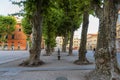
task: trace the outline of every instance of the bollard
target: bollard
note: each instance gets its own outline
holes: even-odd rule
[[[61,56],[60,55],[60,49],[58,49],[58,59],[59,61]]]

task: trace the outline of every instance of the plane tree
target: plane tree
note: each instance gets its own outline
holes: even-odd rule
[[[61,23],[61,26],[58,27],[58,31],[59,29],[58,33],[61,33],[58,35],[62,36],[63,40],[62,49],[63,52],[66,52],[66,46],[69,42],[69,54],[67,55],[72,55],[73,43],[73,38],[75,29],[76,31],[80,26],[80,24],[82,20],[81,13],[79,9],[79,5],[77,5],[81,2],[78,0],[73,1],[75,0],[67,0],[65,1],[63,0],[58,3],[60,8],[63,10],[64,17],[61,19],[63,19]]]
[[[44,62],[40,59],[41,49],[42,32],[43,14],[47,11],[47,8],[49,8],[50,3],[49,5],[50,0],[24,0],[26,1],[23,0],[19,1],[12,1],[13,3],[24,7],[23,8],[24,16],[25,14],[31,24],[32,28],[32,37],[31,41],[32,41],[31,47],[29,51],[30,55],[29,55],[28,59],[27,59],[20,64],[22,66],[38,66],[43,64]]]
[[[44,25],[43,30],[43,31],[46,47],[46,55],[51,55],[54,50],[54,48],[56,45],[56,41],[57,33],[56,35],[57,29],[58,25],[59,26],[62,19],[62,11],[59,7],[57,3],[58,2],[52,2],[50,8],[49,6],[49,10],[46,11],[49,11],[45,14],[44,18],[43,27]]]
[[[70,10],[70,0],[58,0],[58,4],[60,8],[61,8],[63,12],[63,16],[61,24],[58,28],[57,31],[58,29],[58,34],[60,37],[61,35],[63,40],[62,47],[62,51],[65,52],[66,52],[66,46],[67,46],[70,34],[69,34],[71,23],[69,15],[70,13],[69,14]]]
[[[98,34],[97,47],[95,53],[95,70],[94,70],[91,72],[90,72],[88,77],[90,77],[86,80],[120,80],[119,73],[120,75],[120,69],[119,69],[117,60],[116,55],[116,44],[115,46],[116,38],[116,25],[118,14],[118,5],[120,5],[120,1],[116,0],[105,0],[103,1],[99,0],[97,1],[93,0],[92,3],[94,7],[94,9],[98,18],[99,18],[99,29]]]
[[[78,53],[78,60],[74,61],[75,64],[79,64],[79,65],[83,64],[87,64],[91,63],[87,60],[86,55],[87,51],[86,48],[87,38],[87,34],[89,22],[89,14],[92,13],[91,6],[91,4],[89,0],[85,0],[83,1],[79,0],[81,3],[82,4],[78,4],[80,8],[79,8],[81,12],[83,17],[82,24],[82,29],[81,38],[80,45]]]
[[[73,47],[73,43],[74,31],[78,29],[79,28],[81,23],[82,23],[82,12],[80,10],[80,3],[82,3],[78,0],[70,0],[70,7],[69,16],[67,17],[70,17],[70,24],[71,22],[70,28],[70,32],[69,30],[70,37],[69,50],[69,54],[67,55],[74,55],[72,53]]]

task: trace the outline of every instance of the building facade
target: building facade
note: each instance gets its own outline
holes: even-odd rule
[[[96,48],[97,42],[97,34],[88,34],[87,37],[87,42],[86,46],[87,50],[94,50],[92,49]]]
[[[78,50],[80,46],[80,39],[78,38],[74,38],[73,41],[73,48],[74,50]]]
[[[74,39],[73,37],[73,48],[74,50],[78,50],[80,45],[80,39],[75,37]],[[58,48],[62,48],[63,40],[64,39],[60,36],[56,38],[56,45]],[[69,40],[68,43],[66,47],[68,50],[69,48]]]
[[[27,48],[27,40],[26,42],[27,37],[26,36],[23,32],[21,24],[21,20],[17,18],[16,17],[17,23],[15,27],[15,30],[12,34],[8,34],[6,38],[7,39],[6,43],[5,41],[3,47],[2,46],[3,43],[0,44],[1,45],[1,49],[4,50],[26,50]]]
[[[6,36],[8,37],[6,37],[7,41],[5,43],[4,41],[4,46],[2,42],[0,42],[0,50],[25,50],[29,49],[27,40],[27,36],[25,34],[22,29],[21,21],[18,17],[17,19],[16,17],[17,23],[15,27],[15,31],[11,34]],[[42,36],[41,48],[44,48],[45,43],[43,38]]]

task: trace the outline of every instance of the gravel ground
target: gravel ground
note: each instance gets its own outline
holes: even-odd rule
[[[51,56],[41,56],[41,61],[42,59],[45,63],[45,64],[38,67],[37,66],[38,70],[33,70],[37,67],[34,67],[34,69],[28,70],[27,69],[29,68],[25,67],[22,67],[18,66],[22,61],[26,59],[26,58],[13,61],[6,63],[0,65],[0,80],[65,80],[65,79],[62,78],[66,78],[66,80],[80,80],[85,80],[85,77],[84,76],[92,70],[87,69],[81,70],[85,67],[89,68],[90,67],[94,67],[94,64],[88,65],[76,65],[72,63],[76,60],[77,60],[78,56],[74,55],[75,56],[67,56],[67,54],[65,53],[61,53],[61,60],[57,60],[57,54],[55,53]],[[38,68],[56,68],[56,70],[41,70]],[[77,70],[74,69],[70,69],[73,68],[77,68],[75,67],[80,68],[78,67],[82,68]],[[1,71],[2,68],[9,70],[7,71]],[[20,69],[22,68],[26,68],[26,70],[19,70],[20,67]],[[61,68],[66,68],[62,70],[58,70]],[[66,69],[67,68],[69,69]],[[14,70],[11,70],[12,69]],[[59,79],[60,78],[62,79]]]
[[[68,80],[85,80],[85,77],[84,77],[88,72],[89,74],[90,70],[76,70],[72,71],[27,71],[19,72],[13,75],[8,74],[6,75],[5,76],[6,72],[3,72],[0,76],[0,80],[57,80],[57,78],[63,77],[67,79]],[[65,79],[60,79],[63,80]]]

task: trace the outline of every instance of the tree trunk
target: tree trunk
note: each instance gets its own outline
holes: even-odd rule
[[[30,51],[29,50],[30,47],[29,46],[29,41],[27,39],[27,43],[26,50]]]
[[[2,45],[2,50],[5,50],[5,43],[6,39],[4,34],[1,41]]]
[[[5,42],[3,40],[2,45],[2,50],[6,50],[4,48]]]
[[[30,36],[30,35],[26,37],[28,37],[27,40],[27,49],[29,52],[31,45],[30,40]]]
[[[88,80],[120,80],[120,76],[119,78],[118,73],[120,73],[120,69],[119,71],[116,55],[116,44],[115,46],[116,40],[116,22],[118,13],[115,6],[114,0],[105,0],[104,5],[103,15],[101,15],[100,24],[98,37],[98,41],[97,48],[95,54],[95,63],[96,67],[95,70],[90,73],[87,79]]]
[[[51,46],[50,42],[51,38],[50,30],[50,26],[48,26],[47,29],[47,45],[46,43],[47,47],[46,48],[46,52],[45,56],[50,56],[51,54]],[[50,24],[51,23],[47,24],[50,25]]]
[[[36,3],[36,8],[37,8],[35,12],[34,12],[31,20],[32,26],[32,45],[29,51],[30,55],[28,59],[26,61],[22,61],[24,62],[19,65],[23,66],[38,66],[43,64],[44,62],[40,60],[41,47],[42,33],[42,20],[43,18],[41,14],[40,15],[41,11],[41,8],[39,6],[41,3],[41,1],[38,1],[37,5]]]
[[[84,11],[83,18],[82,32],[81,37],[81,41],[80,45],[79,50],[78,60],[75,61],[75,63],[80,65],[81,64],[88,64],[89,62],[86,57],[87,50],[86,49],[87,35],[88,28],[89,20],[89,15],[88,11]]]
[[[66,34],[64,35],[62,47],[62,52],[66,52],[66,48],[68,40],[68,35],[66,30]]]
[[[47,43],[46,51],[46,55],[44,56],[50,56],[51,54],[51,47],[49,43]]]
[[[69,52],[69,56],[73,55],[72,51],[73,49],[73,40],[74,32],[74,28],[72,28],[71,31],[71,33],[70,37],[71,35],[70,39]]]

